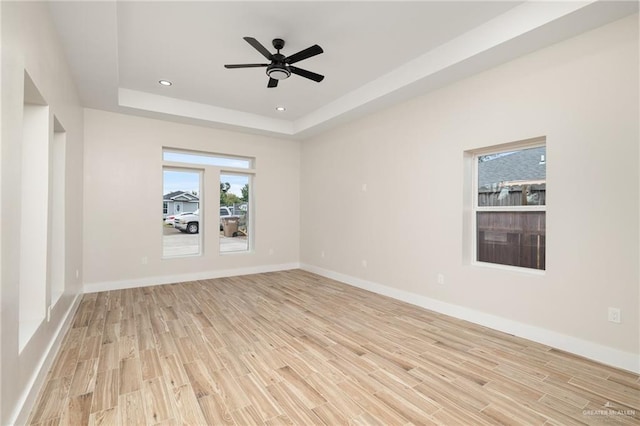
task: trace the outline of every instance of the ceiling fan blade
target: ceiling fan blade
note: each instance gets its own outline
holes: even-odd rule
[[[262,67],[266,67],[270,64],[226,64],[228,65],[224,65],[224,67],[229,69],[240,68],[245,68]]]
[[[292,64],[297,62],[317,55],[323,53],[323,49],[317,44],[287,57],[285,60],[286,63]]]
[[[263,56],[269,60],[272,60],[272,54],[259,42],[254,38],[252,37],[244,37],[242,38],[246,41],[253,47],[260,52]]]
[[[289,70],[293,73],[312,80],[317,82],[321,82],[324,78],[324,76],[313,72],[292,66],[289,66]]]
[[[278,80],[276,79],[270,78],[268,82],[267,88],[273,88],[277,87],[278,83]]]

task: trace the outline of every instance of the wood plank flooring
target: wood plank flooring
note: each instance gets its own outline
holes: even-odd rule
[[[640,424],[640,377],[547,347],[351,287],[302,271],[289,271],[88,294],[84,296],[29,420],[32,425],[170,425],[177,424],[200,425],[317,425],[407,425],[475,425],[512,424],[540,425],[611,424]]]

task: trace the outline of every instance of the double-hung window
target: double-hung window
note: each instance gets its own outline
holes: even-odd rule
[[[541,270],[545,270],[546,224],[546,149],[543,138],[523,145],[512,145],[506,148],[479,151],[474,153],[474,200],[473,217],[475,233],[475,260],[479,262],[504,265]]]

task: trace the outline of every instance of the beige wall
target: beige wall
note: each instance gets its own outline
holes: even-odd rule
[[[630,369],[639,369],[639,201],[640,163],[638,119],[638,16],[630,17],[301,143],[91,110],[83,111],[43,2],[0,2],[2,57],[0,184],[0,281],[0,360],[0,423],[23,422],[43,378],[70,309],[84,287],[87,291],[292,267],[303,261],[306,268],[361,286],[562,347]],[[465,150],[539,136],[547,136],[549,190],[547,272],[539,275],[469,265],[464,256],[469,236],[463,234]],[[43,322],[20,355],[18,351],[19,285],[20,277],[22,81],[25,68],[67,132],[65,294],[53,308],[50,322]],[[162,146],[256,157],[255,204],[255,248],[252,254],[218,255],[214,235],[205,236],[204,256],[165,260],[161,259],[160,198],[162,191]],[[605,320],[608,306],[622,308],[622,324],[612,324]],[[436,283],[437,273],[445,276],[444,286]]]
[[[639,171],[638,16],[636,15],[584,34],[437,91],[367,117],[302,143],[301,263],[308,269],[512,332],[556,344],[567,349],[638,370],[639,340],[639,202],[637,184]],[[547,270],[543,275],[470,265],[464,255],[471,238],[463,233],[465,176],[464,151],[545,135],[548,159]],[[607,307],[619,307],[622,311],[622,324],[607,322]],[[445,276],[444,286],[436,284],[439,272]]]
[[[299,175],[300,147],[298,142],[232,132],[87,109],[85,113],[84,260],[84,274],[85,292],[112,288],[154,284],[294,267],[299,260]],[[254,157],[256,174],[253,184],[255,231],[255,249],[250,253],[219,254],[217,233],[204,232],[203,256],[162,259],[162,146],[223,154]],[[218,176],[205,173],[204,198],[217,202]]]
[[[46,3],[36,2],[1,2],[2,35],[1,142],[1,214],[0,224],[2,237],[1,256],[1,360],[0,374],[1,388],[0,424],[8,424],[18,418],[18,423],[26,421],[29,405],[37,393],[52,359],[48,355],[54,353],[69,310],[81,291],[82,243],[82,227],[73,225],[82,223],[82,162],[83,122],[82,111],[71,76],[48,14]],[[22,192],[22,147],[23,81],[25,69],[29,74],[49,106],[50,124],[55,115],[66,130],[67,161],[66,176],[66,209],[67,213],[65,266],[66,274],[64,295],[52,308],[50,321],[41,323],[21,353],[18,346],[19,322],[20,262],[21,242],[20,231],[25,213],[22,209],[22,200],[34,195]],[[47,171],[43,170],[42,176],[26,176],[47,181]],[[22,406],[28,409],[20,414]],[[45,242],[48,235],[41,235]]]

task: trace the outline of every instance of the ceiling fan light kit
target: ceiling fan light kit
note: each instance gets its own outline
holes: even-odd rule
[[[323,80],[325,76],[293,66],[292,64],[317,55],[323,53],[323,49],[317,44],[287,57],[280,53],[285,44],[285,40],[278,38],[273,39],[272,44],[277,52],[272,54],[260,43],[255,38],[249,37],[244,37],[245,42],[246,41],[267,59],[272,62],[265,64],[228,64],[224,67],[228,69],[243,68],[266,67],[266,73],[269,78],[267,87],[272,88],[277,87],[279,80],[287,79],[292,73],[314,81],[319,82]]]
[[[291,74],[290,70],[285,66],[274,65],[270,65],[267,69],[266,74],[271,78],[278,80],[283,80],[289,77]]]

